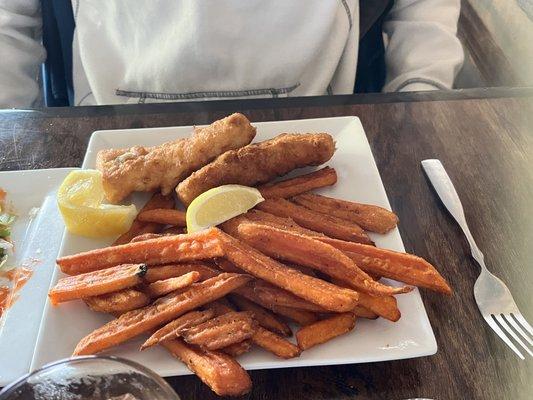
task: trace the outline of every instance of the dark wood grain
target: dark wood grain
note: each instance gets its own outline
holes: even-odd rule
[[[488,267],[507,283],[526,318],[533,322],[533,311],[531,306],[532,262],[529,253],[533,236],[533,92],[511,92],[496,97],[472,99],[470,93],[444,100],[426,98],[418,101],[364,103],[359,100],[322,99],[269,103],[259,101],[138,107],[92,107],[86,109],[0,112],[0,170],[80,166],[91,131],[102,129],[149,127],[208,123],[233,111],[243,111],[253,121],[279,120],[354,115],[361,117],[393,209],[400,215],[400,229],[407,250],[426,258],[437,265],[456,291],[450,298],[423,290],[422,295],[439,347],[438,353],[431,357],[382,363],[309,368],[297,368],[251,372],[254,388],[248,399],[406,399],[412,397],[426,397],[436,399],[530,399],[533,392],[533,360],[520,361],[484,323],[473,300],[472,288],[479,269],[470,257],[466,241],[433,192],[420,167],[420,161],[426,158],[440,158],[453,180],[461,198],[474,235],[485,254]],[[214,395],[193,376],[169,378],[169,381],[184,400],[215,399]]]

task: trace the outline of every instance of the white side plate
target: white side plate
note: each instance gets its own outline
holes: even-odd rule
[[[416,357],[434,354],[438,348],[418,290],[407,294],[398,296],[398,304],[403,316],[396,324],[380,319],[373,321],[361,319],[357,321],[355,331],[303,353],[301,357],[289,360],[282,360],[258,348],[238,359],[246,369],[259,369],[373,362]],[[336,169],[340,180],[336,185],[320,192],[339,198],[374,204],[390,208],[388,200],[363,129],[358,118],[352,117],[256,123],[257,131],[256,142],[271,138],[282,132],[329,132],[336,141],[337,152],[328,164]],[[47,304],[32,367],[36,368],[50,361],[69,356],[79,340],[93,330],[110,320],[110,317],[92,312],[80,301],[53,307]],[[191,135],[192,126],[148,129],[103,131],[94,132],[82,167],[94,169],[96,154],[100,149],[126,147],[134,145],[153,145]],[[165,377],[190,373],[184,365],[174,359],[160,347],[141,352],[137,350],[146,337],[142,337],[110,350],[109,353],[138,361]],[[83,239],[66,233],[60,255],[68,255],[95,248],[109,243]],[[398,230],[396,229],[386,235],[371,235],[378,246],[400,251],[404,249]],[[132,200],[138,204],[142,204],[141,196],[134,195]],[[58,271],[53,278],[54,282],[61,276]]]
[[[0,386],[4,386],[29,371],[49,286],[55,267],[55,263],[64,230],[64,226],[56,205],[55,191],[62,181],[73,168],[37,170],[0,172],[0,185],[7,193],[7,199],[14,207],[19,216],[12,228],[12,238],[15,245],[15,256],[9,259],[8,265],[24,266],[33,270],[33,275],[18,293],[18,298],[5,314],[0,323]],[[31,218],[29,212],[33,207],[39,207],[39,212]]]

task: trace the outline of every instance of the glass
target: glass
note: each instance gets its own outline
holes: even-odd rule
[[[149,369],[133,361],[111,356],[85,356],[61,360],[46,365],[39,369],[20,378],[0,391],[0,400],[43,400],[47,399],[68,400],[180,400],[179,396],[175,393],[165,380]]]

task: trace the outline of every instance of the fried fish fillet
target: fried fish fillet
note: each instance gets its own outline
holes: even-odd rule
[[[335,145],[332,137],[326,133],[316,133],[312,134],[282,134],[270,140],[255,144],[251,144],[236,150],[230,150],[221,155],[214,161],[198,170],[178,185],[176,189],[178,195],[182,202],[187,205],[191,203],[193,199],[205,191],[214,187],[226,184],[240,184],[250,186],[267,182],[276,177],[284,175],[294,169],[312,165],[319,165],[327,161],[332,157],[335,150]]]
[[[226,151],[239,148],[250,143],[255,136],[256,130],[244,115],[236,113],[202,128],[195,128],[193,135],[189,138],[168,142],[158,146],[150,147],[135,146],[127,149],[115,149],[101,150],[97,156],[97,169],[102,172],[104,191],[108,200],[114,203],[119,202],[134,191],[152,191],[160,188],[163,195],[169,194],[179,182]]]

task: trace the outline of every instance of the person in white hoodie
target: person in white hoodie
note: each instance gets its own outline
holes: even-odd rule
[[[71,93],[70,105],[83,105],[204,100],[235,98],[263,98],[353,93],[357,74],[365,76],[357,70],[360,39],[370,29],[359,15],[365,2],[386,4],[394,1],[354,0],[51,0],[56,1],[72,1],[72,17],[75,24],[67,62]],[[396,0],[386,11],[379,28],[384,38],[384,57],[386,68],[382,91],[436,90],[451,88],[463,60],[462,47],[456,35],[461,0]],[[0,0],[0,107],[31,107],[42,94],[38,78],[41,64],[46,60],[46,52],[41,40],[42,18],[40,0]],[[63,21],[58,22],[61,31]]]

